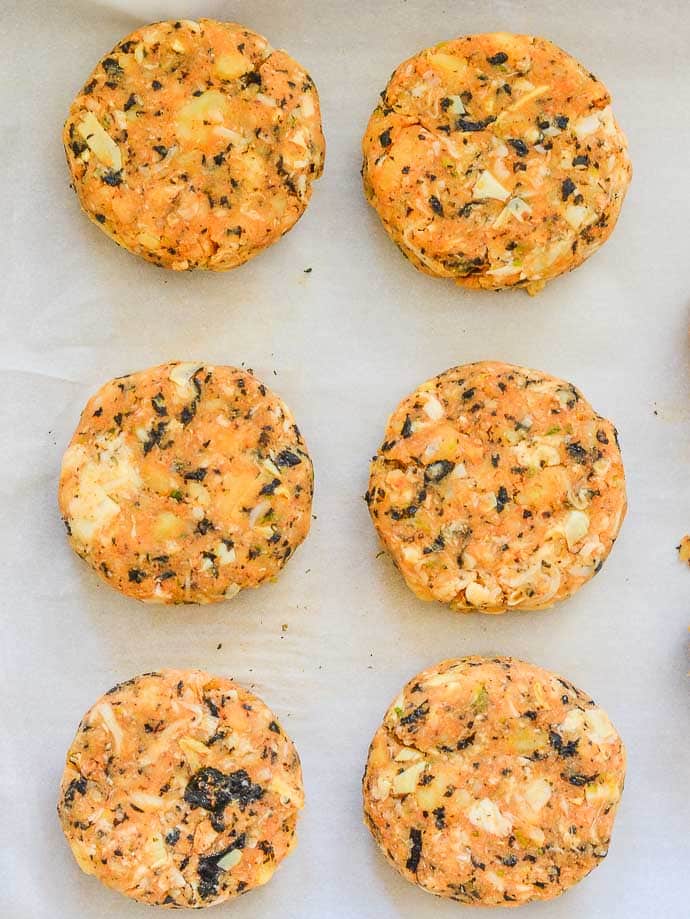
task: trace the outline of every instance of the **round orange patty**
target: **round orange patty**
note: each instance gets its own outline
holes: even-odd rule
[[[483,362],[454,368],[427,382],[402,401],[389,420],[383,444],[372,461],[367,502],[378,534],[413,592],[422,599],[442,601],[454,609],[493,612],[543,608],[573,593],[600,569],[619,532],[627,508],[624,474],[615,427],[596,413],[578,390],[568,382],[533,370],[497,362]]]
[[[109,381],[88,401],[63,461],[59,487],[59,505],[72,546],[111,586],[136,599],[159,603],[210,602],[232,597],[242,588],[256,586],[276,576],[309,531],[313,485],[312,463],[289,408],[249,372],[231,367],[173,362]]]
[[[81,869],[124,895],[149,904],[174,907],[201,907],[217,904],[267,882],[277,866],[295,845],[295,826],[304,801],[300,760],[291,739],[285,734],[271,711],[256,696],[229,680],[199,671],[166,670],[140,676],[112,688],[85,715],[69,750],[60,789],[58,812],[64,834]]]
[[[273,50],[265,38],[237,24],[202,19],[154,23],[132,33],[100,61],[70,109],[64,130],[64,143],[75,189],[86,214],[120,245],[160,266],[180,270],[196,268],[224,270],[238,266],[284,235],[303,214],[311,194],[311,183],[323,172],[324,146],[318,97],[314,83],[300,65],[284,52]]]
[[[625,768],[624,746],[605,712],[571,683],[534,665],[506,657],[496,658],[469,657],[440,663],[413,678],[390,707],[371,745],[363,783],[365,821],[388,860],[405,878],[428,891],[469,905],[508,906],[554,898],[586,876],[607,854],[616,811],[623,787]]]
[[[465,287],[494,289],[523,286],[533,293],[550,279],[581,264],[608,238],[617,220],[631,176],[626,139],[611,113],[609,92],[586,68],[551,42],[530,36],[499,33],[463,37],[426,49],[396,68],[371,118],[363,140],[363,176],[365,192],[393,240],[416,267],[431,275],[451,278]]]

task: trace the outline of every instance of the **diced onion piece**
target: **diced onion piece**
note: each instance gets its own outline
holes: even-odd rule
[[[440,52],[436,52],[428,58],[430,64],[435,68],[449,74],[458,75],[464,74],[467,69],[467,61],[461,57]]]
[[[616,732],[607,714],[601,708],[594,708],[585,711],[585,719],[589,739],[599,745],[611,742],[617,738]]]
[[[564,527],[564,534],[570,551],[574,551],[575,546],[588,532],[590,523],[589,517],[584,511],[578,510],[572,510],[568,514],[565,520]]]
[[[461,98],[459,95],[452,95],[447,97],[450,103],[447,109],[455,114],[461,115],[466,113],[466,111]]]
[[[185,523],[183,519],[170,512],[165,511],[158,515],[155,519],[153,526],[153,537],[159,540],[168,540],[175,539],[182,535],[185,529]]]
[[[171,370],[169,374],[169,378],[175,385],[181,389],[188,389],[190,381],[193,376],[203,365],[199,363],[186,362],[176,364]]]
[[[214,129],[212,125],[217,126],[222,124],[223,116],[228,104],[228,97],[218,90],[208,90],[199,96],[194,96],[179,109],[176,116],[175,127],[177,136],[181,141],[202,144],[206,143],[208,136]]]
[[[146,231],[141,233],[137,237],[137,241],[145,248],[151,251],[154,251],[160,248],[160,238]]]
[[[579,140],[595,132],[600,126],[599,114],[598,112],[578,120],[573,127],[576,135]]]
[[[238,78],[252,69],[252,65],[250,60],[242,54],[238,52],[229,52],[218,56],[214,62],[213,69],[216,76],[223,80],[232,80]]]
[[[190,767],[193,771],[197,771],[202,766],[202,757],[209,755],[209,750],[207,746],[191,737],[186,736],[181,738],[178,742]]]
[[[501,837],[509,835],[512,829],[512,820],[504,816],[495,803],[488,798],[483,798],[472,805],[467,814],[469,821],[475,826],[493,835]]]
[[[213,135],[229,140],[234,145],[241,148],[248,146],[248,141],[240,132],[230,129],[222,125],[216,125],[212,131]]]
[[[249,523],[250,527],[254,527],[255,525],[264,515],[270,509],[270,503],[264,500],[259,502],[251,511],[249,515]]]
[[[503,186],[488,170],[484,170],[479,176],[473,188],[473,199],[478,200],[489,198],[505,201],[510,195],[510,191]]]
[[[149,869],[155,869],[161,867],[166,864],[169,858],[168,852],[165,845],[162,836],[159,834],[152,836],[145,848]]]
[[[487,870],[484,875],[487,881],[497,890],[502,894],[505,890],[505,882],[495,871]]]
[[[94,713],[100,716],[105,726],[113,737],[113,750],[115,754],[120,754],[123,738],[123,733],[118,721],[112,708],[108,703],[102,702],[94,709]]]
[[[508,218],[512,216],[520,222],[523,222],[526,216],[532,212],[532,208],[520,197],[513,197],[505,206],[494,222],[494,227],[498,227],[505,223]]]
[[[500,267],[494,268],[487,271],[486,274],[500,278],[515,274],[520,272],[521,268],[512,264],[508,264]]]
[[[523,441],[515,445],[514,451],[520,465],[526,466],[529,468],[538,468],[544,466],[555,466],[560,464],[561,458],[559,451],[555,446],[545,443],[530,441]]]
[[[242,853],[240,849],[232,849],[231,851],[225,854],[222,858],[218,860],[217,865],[221,870],[226,871],[231,869],[237,865],[242,860]]]
[[[569,204],[565,209],[564,216],[566,221],[573,229],[577,230],[587,221],[591,218],[592,212],[586,205],[579,205]]]
[[[282,802],[287,803],[299,797],[294,788],[290,785],[280,776],[275,776],[270,782],[268,786],[269,790],[279,795]]]
[[[302,95],[300,102],[300,106],[303,116],[307,118],[311,117],[315,111],[313,100],[311,94],[306,93]]]
[[[234,547],[228,548],[225,543],[220,542],[217,546],[215,551],[220,565],[223,566],[229,564],[234,563],[236,559],[236,555]]]
[[[486,587],[475,582],[471,582],[467,587],[465,591],[465,596],[466,600],[470,605],[478,607],[489,605],[497,602],[498,598],[496,589],[493,591]]]
[[[424,687],[445,686],[449,686],[460,682],[463,678],[464,668],[463,668],[436,675],[425,680]]]
[[[81,135],[89,148],[102,164],[115,171],[121,170],[122,166],[121,151],[116,143],[102,126],[96,117],[92,112],[87,112],[77,126],[77,130]]]
[[[402,796],[414,792],[421,774],[426,769],[426,763],[423,759],[422,761],[415,763],[393,778],[393,794]]]
[[[130,796],[130,801],[142,810],[147,811],[158,810],[167,805],[166,804],[165,798],[140,792],[133,792]]]
[[[438,420],[443,417],[444,413],[443,407],[437,398],[432,395],[428,395],[424,406],[424,410],[428,417],[434,420]]]
[[[550,89],[549,85],[543,84],[528,91],[520,97],[511,105],[500,114],[502,115],[506,112],[514,112],[525,106],[529,102],[538,97]],[[517,80],[514,84],[514,89],[518,87],[518,83],[521,83],[520,88],[525,89],[533,85],[527,80]]]
[[[524,796],[531,809],[538,813],[550,799],[552,791],[550,783],[545,778],[537,778],[530,783],[525,790]]]
[[[373,784],[371,788],[371,795],[374,800],[384,800],[390,794],[391,781],[384,777],[379,777]]]
[[[608,778],[604,776],[588,784],[585,788],[585,797],[588,804],[599,805],[606,803],[617,803],[620,798],[620,787],[615,778]]]
[[[559,726],[559,729],[564,732],[578,733],[583,729],[584,723],[584,713],[581,709],[575,708],[569,711]]]

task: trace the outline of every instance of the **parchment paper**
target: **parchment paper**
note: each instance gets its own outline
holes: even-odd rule
[[[308,801],[299,829],[300,844],[268,886],[212,913],[237,919],[449,919],[471,911],[416,890],[387,867],[361,822],[360,779],[370,738],[396,691],[419,669],[451,655],[506,652],[570,677],[607,709],[628,745],[629,774],[609,857],[591,877],[556,902],[522,908],[523,919],[686,917],[690,852],[688,660],[690,571],[678,561],[674,547],[690,526],[688,151],[690,147],[690,9],[685,2],[400,2],[202,2],[4,0],[2,20],[3,297],[0,372],[2,403],[2,692],[0,776],[0,914],[7,919],[133,919],[154,914],[80,874],[55,817],[56,790],[66,751],[82,713],[115,681],[162,666],[199,667],[229,675],[253,687],[280,716],[302,754]],[[359,141],[378,94],[397,63],[426,45],[460,34],[501,29],[544,34],[585,62],[611,89],[617,116],[629,135],[636,176],[611,241],[584,267],[532,298],[523,293],[471,293],[417,273],[391,244],[361,194]],[[364,503],[369,458],[380,442],[388,413],[416,384],[456,363],[489,358],[520,362],[573,380],[620,429],[631,508],[618,543],[599,577],[552,612],[463,617],[414,599],[378,546]],[[157,18],[201,16],[239,20],[291,52],[309,69],[320,90],[328,145],[326,172],[302,221],[284,240],[239,270],[222,275],[165,273],[120,250],[80,214],[68,180],[59,134],[69,103],[97,60],[130,30]],[[217,606],[165,609],[142,606],[108,589],[68,548],[54,498],[60,460],[86,398],[107,378],[174,358],[247,364],[292,406],[312,452],[317,484],[312,533],[276,583]]]

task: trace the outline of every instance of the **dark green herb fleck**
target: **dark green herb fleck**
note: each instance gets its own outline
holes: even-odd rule
[[[455,465],[454,463],[448,460],[439,460],[427,466],[424,473],[424,478],[425,482],[439,482],[449,474],[454,469]]]
[[[524,157],[528,155],[528,148],[525,142],[521,139],[509,138],[507,142],[516,152],[519,156]]]
[[[569,178],[566,178],[562,184],[561,192],[563,201],[567,200],[570,194],[571,194],[575,191],[576,187],[575,183]]]
[[[410,854],[406,863],[406,868],[412,872],[416,872],[422,855],[422,831],[416,828],[412,828],[409,835],[410,843]]]
[[[279,467],[292,467],[301,463],[302,461],[295,453],[287,449],[285,449],[279,453],[275,459],[275,465]]]
[[[443,207],[439,199],[435,195],[429,196],[429,204],[433,212],[440,216],[444,216],[444,212]]]

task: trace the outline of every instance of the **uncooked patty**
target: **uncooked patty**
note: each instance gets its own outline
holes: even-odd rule
[[[304,800],[300,762],[295,747],[265,703],[231,680],[200,671],[165,670],[136,677],[114,687],[97,701],[82,720],[68,753],[57,809],[64,833],[80,868],[121,893],[145,903],[174,907],[201,907],[217,904],[267,882],[281,861],[295,845],[295,826]]]
[[[572,594],[600,569],[617,536],[626,510],[625,478],[616,432],[612,424],[597,414],[574,385],[535,370],[497,362],[484,362],[453,368],[428,381],[402,401],[389,420],[383,443],[372,462],[367,502],[378,534],[413,592],[422,599],[444,601],[454,609],[491,612],[544,608]]]
[[[311,459],[291,413],[279,397],[247,371],[230,367],[173,362],[109,381],[88,402],[63,460],[58,501],[72,546],[109,585],[130,596],[153,603],[211,602],[235,596],[242,588],[254,587],[276,576],[309,532],[313,482]]]
[[[371,118],[363,140],[363,179],[366,194],[393,240],[416,267],[431,275],[449,278],[466,287],[495,289],[522,286],[534,293],[548,280],[581,264],[608,238],[616,222],[631,176],[626,139],[612,115],[609,92],[583,65],[545,39],[505,33],[465,36],[424,50],[396,68]]]
[[[470,657],[445,661],[413,677],[390,707],[371,745],[363,783],[365,821],[390,863],[408,880],[433,893],[471,905],[506,906],[554,898],[586,876],[606,856],[625,774],[625,748],[605,712],[567,680],[530,664],[507,657],[495,658]]]
[[[320,176],[323,167],[324,145],[317,91],[309,75],[285,52],[272,49],[265,38],[237,24],[202,19],[154,23],[132,33],[99,62],[71,108],[64,130],[64,143],[75,189],[86,214],[121,246],[158,265],[177,270],[200,268],[223,270],[238,266],[284,235],[302,215],[310,198],[312,181]]]

